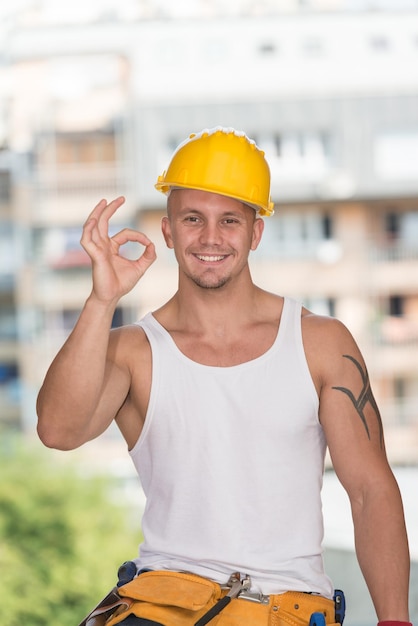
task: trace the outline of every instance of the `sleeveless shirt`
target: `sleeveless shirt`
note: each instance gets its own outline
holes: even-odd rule
[[[317,593],[332,598],[332,583],[324,572],[322,553],[323,527],[321,493],[326,443],[318,417],[319,401],[308,367],[302,342],[301,321],[301,304],[286,297],[276,340],[266,352],[253,360],[229,367],[207,366],[191,360],[181,352],[168,332],[148,313],[138,324],[145,331],[152,350],[152,383],[149,404],[142,433],[130,453],[146,496],[146,503],[142,519],[143,541],[137,563],[140,568],[188,571],[224,584],[234,571],[252,576],[252,590],[266,594],[281,593],[292,590]]]

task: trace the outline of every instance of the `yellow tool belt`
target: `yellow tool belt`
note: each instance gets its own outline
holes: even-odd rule
[[[195,626],[219,601],[230,593],[230,588],[224,588],[212,581],[194,574],[165,571],[151,571],[142,573],[130,582],[120,587],[118,591],[123,603],[106,621],[106,626],[114,626],[130,615],[141,617],[169,626]],[[229,603],[207,623],[211,626],[242,626],[246,624],[253,626],[308,626],[312,613],[323,613],[327,626],[335,624],[335,609],[333,601],[318,595],[292,591],[288,593],[266,596],[244,592],[239,597],[231,599]]]

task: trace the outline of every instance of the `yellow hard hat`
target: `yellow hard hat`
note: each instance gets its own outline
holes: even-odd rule
[[[221,194],[241,201],[251,206],[262,216],[271,216],[274,211],[270,196],[270,170],[263,151],[259,149],[254,141],[250,139],[243,133],[230,128],[219,127],[193,134],[177,148],[166,171],[159,178],[154,188],[166,194],[173,188],[188,188]]]

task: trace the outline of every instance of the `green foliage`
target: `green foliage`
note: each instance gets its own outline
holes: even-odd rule
[[[48,455],[22,450],[5,453],[4,448],[0,453],[0,563],[1,581],[0,592],[1,622],[10,626],[44,626],[48,625],[76,626],[110,589],[116,582],[117,567],[123,562],[135,557],[140,539],[138,528],[134,531],[128,519],[129,512],[126,507],[115,504],[109,497],[111,484],[108,479],[94,477],[82,478],[66,463],[62,465],[52,462]]]

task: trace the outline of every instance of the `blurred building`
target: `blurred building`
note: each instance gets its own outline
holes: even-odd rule
[[[86,20],[76,11],[70,26],[46,1],[44,14],[30,4],[17,21],[12,15],[3,24],[0,76],[0,132],[3,148],[0,154],[0,339],[0,419],[32,432],[35,421],[35,398],[48,364],[70,331],[90,288],[90,264],[79,243],[82,223],[99,199],[124,194],[128,200],[113,221],[114,230],[130,225],[144,230],[158,245],[159,259],[137,288],[121,302],[113,324],[129,323],[170,296],[176,288],[176,266],[158,231],[166,200],[152,188],[157,176],[166,168],[173,148],[191,132],[219,125],[244,129],[264,149],[271,166],[276,214],[267,221],[264,242],[252,258],[254,279],[264,288],[299,298],[314,311],[337,316],[349,326],[364,353],[385,424],[391,460],[398,462],[418,461],[418,13],[412,3],[397,3],[404,11],[354,11],[385,3],[319,1],[283,3],[273,15],[268,1],[260,15],[251,14],[251,3],[246,3],[247,15],[169,20],[166,3],[122,2]],[[128,246],[127,255],[139,252]],[[195,3],[203,11],[205,3]]]

